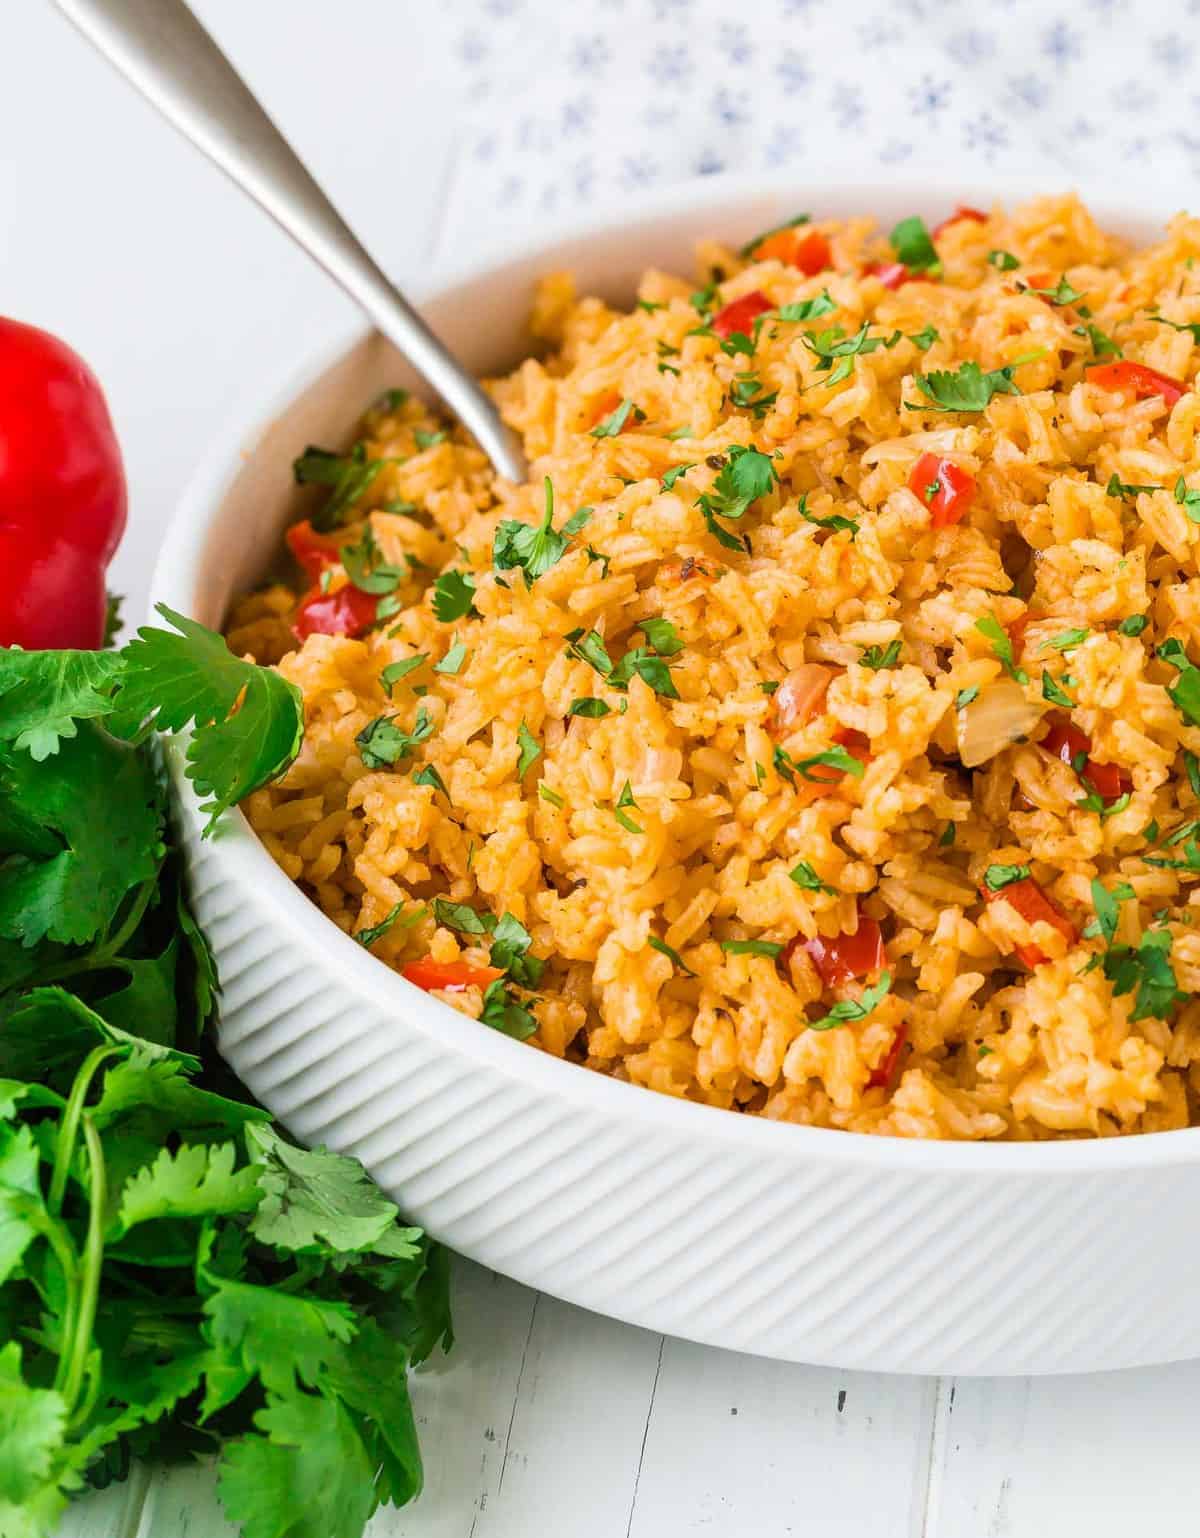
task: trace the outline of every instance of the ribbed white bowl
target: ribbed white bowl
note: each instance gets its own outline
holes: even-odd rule
[[[452,1247],[519,1280],[624,1320],[718,1345],[812,1363],[910,1372],[1035,1373],[1111,1368],[1200,1355],[1200,1312],[1183,1303],[1200,1261],[1200,1129],[1132,1139],[1017,1146],[920,1144],[776,1124],[671,1100],[553,1060],[461,1016],[396,976],[332,926],[276,868],[238,813],[202,843],[193,797],[182,786],[182,818],[194,899],[215,950],[224,990],[221,1049],[247,1084],[300,1138],[357,1154],[411,1216]],[[627,302],[644,266],[690,270],[694,241],[711,233],[737,242],[805,207],[822,216],[872,212],[885,224],[914,211],[936,220],[956,202],[1018,201],[1037,189],[1032,182],[943,187],[909,177],[883,185],[705,182],[625,212],[619,220],[468,275],[430,295],[424,311],[450,344],[481,373],[509,366],[519,358],[532,281],[545,269],[573,268],[582,290]],[[344,443],[365,404],[386,386],[418,383],[380,339],[360,336],[303,372],[267,411],[240,415],[188,490],[155,573],[154,596],[215,626],[233,595],[262,577],[291,511],[290,462],[307,442]],[[1091,199],[1104,222],[1149,238],[1173,210],[1108,188]]]

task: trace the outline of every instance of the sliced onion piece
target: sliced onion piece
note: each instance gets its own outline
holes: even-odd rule
[[[834,668],[818,663],[805,663],[789,671],[773,697],[769,723],[777,732],[785,733],[811,719],[821,711],[827,689],[835,676]]]
[[[1028,737],[1037,725],[1043,713],[1038,704],[1027,700],[1020,685],[1013,679],[1005,677],[984,685],[977,697],[958,712],[957,731],[959,756],[964,766],[971,768],[981,765],[1018,740]]]

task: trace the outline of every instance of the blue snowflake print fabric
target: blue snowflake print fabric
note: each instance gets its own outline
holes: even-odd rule
[[[1153,178],[1159,186],[1177,187],[1181,206],[1200,172],[1199,0],[737,0],[454,0],[452,62],[464,102],[458,163],[443,235],[447,242],[478,225],[480,211],[496,214],[509,228],[523,220],[566,215],[592,204],[616,204],[629,192],[729,170],[757,174],[782,166],[815,176],[909,165],[963,176],[966,197],[973,168],[1019,172],[1058,165],[1065,181],[1092,173]]]

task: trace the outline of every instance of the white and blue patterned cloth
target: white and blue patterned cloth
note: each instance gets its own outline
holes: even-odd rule
[[[455,63],[465,102],[448,231],[494,211],[508,219],[566,214],[584,204],[617,202],[628,191],[723,171],[794,167],[799,176],[913,164],[963,176],[966,200],[973,168],[1026,172],[1031,166],[1060,166],[1065,181],[1106,167],[1124,178],[1152,178],[1156,188],[1194,202],[1200,158],[1200,0],[453,0]]]

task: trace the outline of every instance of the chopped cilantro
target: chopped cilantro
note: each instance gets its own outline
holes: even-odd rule
[[[572,701],[567,711],[567,717],[575,716],[586,719],[601,719],[612,712],[612,707],[602,699],[594,696],[579,697]]]
[[[539,797],[560,810],[565,804],[564,798],[557,792],[547,785],[543,780],[538,783],[538,791]]]
[[[808,493],[806,492],[800,498],[797,507],[800,516],[806,521],[821,528],[837,531],[848,531],[853,542],[860,526],[857,520],[841,514],[832,514],[825,518],[809,512],[807,503]]]
[[[763,389],[761,380],[756,374],[744,373],[736,376],[730,385],[729,396],[732,403],[742,409],[750,410],[756,418],[761,418],[778,397],[778,391],[767,392]]]
[[[429,654],[421,653],[388,665],[381,671],[380,679],[386,693],[390,697],[395,684],[427,661]]]
[[[690,425],[684,425],[664,435],[668,441],[676,441],[694,436],[693,430]]]
[[[451,623],[468,616],[479,617],[473,601],[476,585],[475,578],[469,573],[450,569],[440,574],[433,585],[433,613],[440,623]]]
[[[1174,499],[1176,503],[1182,506],[1189,520],[1195,523],[1200,523],[1200,490],[1189,489],[1183,476],[1177,478],[1173,491]]]
[[[661,482],[663,489],[669,491],[673,489],[677,481],[695,466],[697,462],[688,462],[673,467],[663,475]]]
[[[582,530],[592,518],[595,509],[589,506],[582,506],[562,525],[561,534],[570,539]]]
[[[778,309],[777,318],[782,321],[790,323],[797,323],[819,318],[824,315],[832,312],[838,308],[826,289],[822,289],[820,294],[805,300],[785,305]]]
[[[919,216],[911,216],[897,223],[890,233],[889,241],[897,258],[913,273],[926,272],[936,275],[941,272],[941,263],[927,227]]]
[[[955,704],[956,709],[963,709],[978,697],[980,689],[977,684],[960,690],[956,695]]]
[[[593,629],[585,632],[581,627],[568,633],[566,637],[568,654],[586,662],[594,669],[607,677],[612,672],[613,666],[612,661],[598,632]]]
[[[540,743],[533,736],[523,718],[517,730],[517,742],[519,749],[519,756],[517,766],[517,778],[521,779],[532,765],[542,756],[543,749]]]
[[[565,532],[555,531],[552,526],[554,510],[554,494],[552,482],[548,476],[544,480],[545,510],[539,526],[513,520],[502,520],[496,528],[493,545],[493,564],[499,570],[521,569],[527,589],[559,561],[567,548],[569,540]]]
[[[411,756],[416,746],[429,738],[437,728],[422,704],[418,709],[416,721],[410,733],[396,726],[396,718],[391,716],[377,717],[358,733],[355,740],[365,768],[377,769],[393,765],[401,759]]]
[[[989,865],[984,874],[984,883],[990,892],[998,892],[1012,884],[1029,879],[1031,872],[1028,864],[1006,864],[998,863]]]
[[[954,371],[936,370],[927,375],[917,374],[913,376],[918,389],[936,409],[953,412],[982,411],[996,394],[1020,395],[1020,391],[1012,378],[1018,362],[984,373],[977,362],[967,361]],[[928,410],[924,405],[909,406],[914,410]]]
[[[1108,356],[1119,358],[1123,357],[1123,351],[1111,338],[1092,322],[1089,321],[1074,329],[1074,334],[1087,337],[1091,344],[1094,357],[1101,358]]]
[[[772,959],[777,958],[784,948],[782,943],[751,939],[743,940],[721,940],[721,949],[730,954],[737,955],[750,955],[766,957]]]
[[[679,636],[674,624],[664,618],[647,618],[641,622],[639,627],[645,635],[649,644],[660,657],[672,657],[684,648],[684,643]]]
[[[777,768],[780,753],[787,762],[788,767],[801,775],[804,779],[821,783],[830,783],[830,777],[812,772],[818,768],[825,767],[833,769],[842,774],[849,774],[856,778],[862,778],[865,772],[865,764],[840,744],[830,749],[798,760],[793,760],[777,746],[776,750]]]
[[[371,594],[380,595],[392,592],[404,578],[404,571],[399,567],[386,563],[369,524],[363,527],[362,536],[358,544],[343,546],[339,552],[341,560],[350,581],[356,588]]]
[[[788,874],[790,880],[803,890],[823,892],[830,895],[834,894],[835,889],[821,880],[809,862],[801,860]]]
[[[1144,494],[1152,493],[1160,489],[1156,486],[1145,484],[1126,483],[1121,480],[1118,474],[1114,472],[1110,477],[1106,486],[1106,494],[1111,498],[1127,499],[1139,494]]]
[[[892,981],[891,972],[884,970],[876,984],[863,990],[859,1000],[848,999],[837,1002],[826,1015],[815,1021],[808,1022],[809,1029],[821,1031],[864,1019],[872,1013],[890,990]]]
[[[400,920],[405,904],[403,900],[396,903],[377,925],[366,927],[356,932],[353,937],[359,944],[368,949],[394,928],[407,928],[419,921],[426,911],[422,905]]]
[[[589,544],[585,548],[585,553],[589,564],[601,564],[601,580],[607,578],[611,561],[610,557],[597,551]]]
[[[990,612],[976,622],[975,629],[991,642],[993,652],[1000,661],[1006,672],[1020,684],[1028,683],[1028,674],[1015,663],[1013,644],[1010,637],[993,613]]]
[[[467,648],[461,641],[455,640],[442,659],[433,665],[433,671],[444,675],[453,676],[458,674],[462,667],[467,655]]]
[[[1053,288],[1041,288],[1030,286],[1025,289],[1026,292],[1048,299],[1053,306],[1058,307],[1074,304],[1083,297],[1082,293],[1073,288],[1064,275]]]
[[[327,532],[346,520],[349,511],[371,486],[385,466],[393,461],[386,459],[367,459],[365,445],[359,443],[345,456],[310,444],[293,463],[293,472],[296,483],[302,485],[321,485],[330,489],[331,494],[311,520],[313,528],[319,532]]]
[[[646,939],[649,947],[667,957],[680,972],[687,977],[691,978],[696,976],[695,972],[688,968],[677,951],[655,935],[651,935]]]
[[[412,776],[413,783],[419,785],[427,785],[439,791],[450,801],[449,792],[438,770],[431,764],[426,764],[416,771]]]
[[[437,431],[431,432],[427,430],[414,429],[414,438],[418,449],[422,451],[440,444],[446,440],[448,434],[444,431]]]
[[[1165,1019],[1175,1004],[1186,996],[1179,988],[1170,960],[1172,938],[1168,929],[1149,929],[1143,932],[1136,948],[1124,944],[1110,945],[1103,958],[1102,967],[1117,996],[1137,991],[1130,1019],[1134,1022],[1149,1017]]]
[[[894,668],[898,665],[902,644],[899,638],[892,640],[884,649],[877,645],[860,648],[861,652],[859,660],[860,665],[874,671]]]
[[[938,847],[950,847],[954,844],[956,835],[956,824],[953,822],[948,822],[938,840]]]
[[[1053,678],[1047,670],[1043,668],[1042,677],[1042,696],[1049,702],[1069,710],[1074,708],[1076,703]]]
[[[536,1017],[517,1000],[503,979],[496,979],[488,987],[484,994],[480,1018],[481,1022],[509,1037],[523,1041],[535,1034],[538,1028]]]
[[[734,443],[725,452],[725,461],[710,490],[699,497],[696,505],[701,509],[708,527],[725,546],[740,549],[739,542],[715,521],[719,518],[736,520],[742,517],[754,501],[770,493],[777,484],[777,477],[770,457],[755,448]]]
[[[1062,653],[1075,649],[1086,639],[1090,632],[1087,627],[1081,627],[1062,632],[1042,643],[1039,648],[1039,653],[1052,650]]]
[[[636,834],[642,834],[645,830],[626,814],[625,808],[632,808],[637,810],[638,806],[632,792],[630,781],[626,780],[614,806],[614,816],[619,825],[627,831]]]
[[[1165,325],[1178,332],[1185,332],[1189,334],[1194,342],[1200,344],[1200,323],[1178,323],[1158,314],[1152,314],[1149,318],[1157,323]]]
[[[751,258],[759,246],[772,236],[810,222],[810,215],[806,213],[800,213],[778,225],[759,233],[739,249],[738,255],[744,259]]]
[[[632,413],[636,413],[635,420],[644,420],[644,414],[638,410],[631,399],[625,398],[608,417],[591,429],[590,435],[599,438],[615,437],[623,430]]]
[[[1192,725],[1200,725],[1200,670],[1188,658],[1181,642],[1173,636],[1158,647],[1156,655],[1178,670],[1179,676],[1175,683],[1167,686],[1167,693],[1185,720]]]
[[[1020,266],[1020,261],[1014,254],[1002,249],[996,248],[989,251],[986,258],[989,265],[999,271],[1006,272],[1014,270]]]

